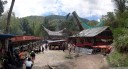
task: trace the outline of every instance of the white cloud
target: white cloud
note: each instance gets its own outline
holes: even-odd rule
[[[112,4],[111,0],[15,0],[15,4],[13,10],[14,11],[16,16],[19,17],[23,17],[33,15],[40,15],[50,13],[58,15],[62,15],[62,11],[64,13],[73,13],[71,12],[76,11],[80,17],[84,17],[85,19],[85,17],[96,16],[100,17],[101,15],[105,15],[107,12],[112,11],[113,11],[114,7],[113,6],[113,2]],[[6,11],[8,9],[11,3],[11,0],[7,0],[8,2],[8,3],[5,7]]]

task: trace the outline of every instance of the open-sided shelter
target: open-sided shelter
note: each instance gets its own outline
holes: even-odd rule
[[[89,47],[101,45],[110,45],[113,41],[113,35],[112,37],[113,34],[109,27],[107,26],[101,26],[103,27],[98,27],[94,28],[86,29],[75,35],[69,37],[69,41],[74,43],[76,46],[83,47]]]

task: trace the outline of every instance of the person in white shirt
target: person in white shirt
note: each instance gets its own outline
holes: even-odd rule
[[[32,58],[27,58],[29,59],[25,62],[26,68],[27,69],[32,69],[33,63],[31,59]]]

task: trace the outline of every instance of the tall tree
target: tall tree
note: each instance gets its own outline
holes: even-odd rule
[[[122,13],[127,9],[126,3],[128,0],[113,0],[117,9],[116,10]]]
[[[12,11],[13,15],[11,16],[10,27],[10,31],[9,29],[10,33],[10,34],[21,35],[23,34],[23,32],[20,26],[21,26],[19,18],[15,17],[15,15]]]
[[[7,34],[9,33],[9,29],[10,23],[11,15],[15,1],[16,0],[12,0],[11,5],[9,10],[7,19],[7,23],[5,31],[6,35]]]
[[[0,17],[4,11],[4,4],[8,3],[6,2],[8,1],[4,1],[0,0]]]
[[[6,23],[8,21],[6,21],[8,13],[6,12],[5,11],[2,15],[1,17],[0,15],[0,29],[2,33],[5,31]]]
[[[4,3],[0,0],[0,16],[4,11],[3,4]]]
[[[119,27],[126,27],[127,23],[128,15],[128,9],[127,4],[128,6],[128,0],[113,0],[114,5],[115,3],[116,10],[115,8],[115,13],[111,12],[108,12],[107,16],[106,23],[107,24],[111,26],[116,28]]]
[[[114,12],[107,12],[107,15],[103,16],[102,15],[102,20],[106,21],[105,22],[105,26],[110,26],[114,28],[118,27],[118,22],[116,22],[116,18],[117,18],[114,14]]]
[[[9,28],[10,24],[11,15],[15,1],[16,0],[12,0],[10,8],[8,14],[7,21],[6,28],[4,32],[6,34],[10,33],[9,32]],[[6,43],[5,48],[5,50],[8,51],[8,48],[9,40],[6,40],[5,45]]]
[[[32,34],[32,29],[29,24],[28,20],[25,18],[23,18],[20,23],[22,25],[20,25],[24,35],[32,35],[33,33]]]

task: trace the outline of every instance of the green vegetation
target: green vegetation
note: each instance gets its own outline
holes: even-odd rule
[[[107,59],[108,61],[110,66],[113,67],[127,67],[128,65],[128,55],[127,57],[128,54],[124,54],[117,52],[119,51],[116,51],[112,52],[108,57],[107,55]]]
[[[65,28],[67,29],[67,32],[72,33],[79,30],[76,23],[73,18],[74,17],[70,16],[68,17],[70,18],[66,19],[66,16],[51,15],[49,16],[44,17],[42,16],[30,16],[21,18],[15,17],[15,13],[12,13],[10,23],[9,29],[10,28],[9,32],[10,34],[21,35],[27,35],[42,36],[46,36],[46,33],[43,28],[42,25],[51,30],[52,31],[56,31],[61,30]],[[6,12],[4,12],[2,16],[0,18],[0,28],[1,32],[5,33],[4,32],[6,28],[6,20],[8,13]],[[89,20],[83,19],[81,20],[87,21]]]
[[[123,67],[128,66],[128,35],[127,37],[128,33],[128,29],[126,28],[117,28],[113,30],[113,35],[114,33],[113,37],[114,35],[114,40],[113,47],[114,45],[114,50],[107,58],[110,65],[110,66],[114,67],[112,66],[117,67]]]
[[[128,53],[128,35],[127,37],[128,33],[128,29],[122,29],[121,33],[119,34],[122,36],[117,36],[119,37],[115,40],[116,50],[121,53]]]
[[[67,59],[73,59],[73,56],[70,54],[66,54],[65,57]]]
[[[113,52],[107,57],[108,61],[110,64],[110,66],[114,66],[118,67],[123,66],[123,67],[128,66],[128,54],[127,56],[128,50],[128,35],[127,37],[128,33],[128,11],[127,7],[128,9],[127,3],[128,5],[128,0],[113,0],[113,3],[115,3],[115,8],[116,6],[115,12],[108,12],[108,14],[104,17],[108,17],[103,19],[106,20],[106,24],[110,26],[113,32],[114,42],[114,46],[113,44],[114,48],[114,52]]]
[[[44,17],[42,16],[30,16],[21,18],[15,17],[15,13],[13,11],[9,17],[7,16],[9,15],[8,12],[4,12],[3,7],[3,5],[7,3],[6,1],[2,1],[0,0],[0,6],[1,4],[0,10],[1,8],[0,14],[2,14],[2,16],[0,18],[0,33],[6,33],[4,32],[16,35],[28,35],[41,36],[45,37],[46,35],[46,33],[43,28],[42,25],[49,29],[49,30],[54,31],[56,31],[61,30],[65,28],[68,30],[66,32],[70,34],[68,35],[70,35],[77,32],[78,30],[79,32],[79,29],[73,17],[74,16],[68,16],[68,17],[66,16],[52,15]],[[89,20],[81,18],[82,21],[88,22]],[[11,4],[10,8],[12,11],[13,6]],[[12,0],[12,3],[14,4],[13,2],[16,0]],[[8,19],[9,18],[11,19]]]
[[[7,2],[8,1],[4,1],[0,0],[0,17],[4,11],[4,6]]]

